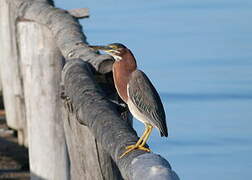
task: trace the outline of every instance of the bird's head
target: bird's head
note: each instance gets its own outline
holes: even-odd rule
[[[121,55],[124,53],[127,48],[127,47],[122,44],[118,43],[115,43],[111,44],[103,46],[88,46],[91,48],[97,50],[101,50],[107,53],[113,57],[116,61],[120,61],[122,59]]]

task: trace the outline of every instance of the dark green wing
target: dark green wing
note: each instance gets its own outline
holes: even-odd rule
[[[128,94],[131,99],[133,103],[138,109],[141,113],[142,113],[147,117],[149,121],[152,121],[154,125],[156,125],[159,130],[160,130],[161,136],[168,136],[165,113],[163,106],[163,105],[158,94],[156,90],[146,75],[142,71],[138,70],[135,70],[131,75],[130,80],[128,86]]]

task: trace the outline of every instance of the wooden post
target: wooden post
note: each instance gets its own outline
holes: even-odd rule
[[[21,63],[23,78],[25,96],[29,141],[29,155],[30,167],[32,179],[41,179],[65,180],[69,179],[68,159],[63,126],[63,122],[61,116],[60,81],[63,58],[55,43],[50,31],[45,27],[34,22],[24,21],[18,23],[19,45]]]
[[[15,23],[17,15],[14,7],[12,3],[8,0],[1,0],[0,3],[0,66],[1,80],[3,88],[4,102],[5,106],[6,116],[8,126],[18,131],[18,140],[19,144],[27,146],[27,134],[25,113],[25,109],[23,93],[22,80],[20,72],[19,61],[16,36],[17,36]]]
[[[75,180],[79,179],[92,180],[118,180],[122,179],[121,175],[116,165],[113,161],[110,156],[102,147],[99,142],[97,142],[92,133],[87,126],[81,125],[77,120],[75,114],[69,113],[63,109],[64,115],[64,125],[67,142],[69,152],[71,167],[71,179]]]

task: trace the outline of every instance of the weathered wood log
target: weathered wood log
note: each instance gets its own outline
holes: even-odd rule
[[[7,122],[8,126],[18,131],[18,140],[19,144],[27,146],[28,142],[27,137],[26,121],[25,114],[25,109],[23,93],[22,80],[20,73],[19,60],[17,46],[15,20],[16,22],[16,13],[15,8],[12,3],[8,0],[1,0],[0,3],[0,66],[1,80],[3,88],[3,93],[5,108]]]
[[[55,8],[46,0],[38,0],[40,1],[32,0],[11,0],[12,4],[15,5],[15,9],[18,10],[18,17],[26,19],[35,21],[48,27],[51,31],[55,39],[57,45],[65,59],[73,59],[77,58],[84,59],[93,65],[98,72],[102,73],[106,73],[111,71],[113,60],[110,55],[99,55],[93,50],[89,48],[86,43],[86,38],[82,31],[81,25],[79,23],[77,19],[70,15],[67,11]]]
[[[69,165],[62,118],[61,117],[60,81],[61,77],[61,71],[63,64],[63,58],[55,43],[54,39],[49,29],[35,22],[18,22],[19,45],[18,43],[20,56],[25,98],[26,112],[29,140],[29,158],[31,175],[31,179],[41,179],[64,180],[69,180]]]
[[[94,76],[91,65],[78,59],[74,60],[68,61],[63,70],[62,79],[65,86],[65,93],[70,99],[72,103],[75,115],[79,123],[88,127],[96,139],[101,145],[111,156],[119,168],[124,179],[142,179],[143,173],[146,179],[165,180],[173,180],[177,179],[176,173],[171,168],[168,162],[160,156],[152,153],[148,153],[140,150],[136,150],[130,153],[126,156],[120,159],[119,156],[124,152],[127,145],[135,144],[138,139],[136,133],[129,123],[121,118],[114,104],[109,101],[105,93],[94,80]],[[79,152],[75,150],[71,153],[72,155],[81,158],[86,152]],[[71,131],[65,132],[67,136],[72,136]],[[81,132],[74,134],[80,136]],[[75,123],[70,121],[69,123]],[[75,177],[78,179],[81,177]]]
[[[102,179],[111,180],[118,180],[122,179],[120,172],[108,153],[103,149],[99,142],[97,142],[92,133],[87,126],[83,126],[77,121],[75,113],[67,113],[63,108],[63,113],[64,126],[67,143],[69,154],[70,160],[71,174],[70,179],[74,179],[97,180],[104,180]]]

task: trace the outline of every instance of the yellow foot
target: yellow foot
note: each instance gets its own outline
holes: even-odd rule
[[[151,152],[152,151],[148,148],[141,146],[133,145],[128,146],[126,147],[127,151],[126,151],[119,157],[121,158],[130,152],[136,149],[142,150],[147,152]]]

